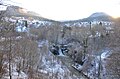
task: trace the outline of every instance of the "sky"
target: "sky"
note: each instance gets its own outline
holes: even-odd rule
[[[19,3],[17,4],[31,11],[34,11],[38,13],[43,17],[55,20],[75,20],[85,18],[89,16],[93,13],[98,12],[104,12],[114,17],[115,17],[115,18],[120,16],[120,0],[11,0],[14,2]]]

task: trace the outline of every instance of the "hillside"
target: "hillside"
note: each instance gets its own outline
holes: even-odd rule
[[[82,22],[85,21],[112,21],[113,19],[111,16],[105,13],[101,12],[96,12],[98,13],[94,13],[87,18],[85,18],[81,20]]]
[[[119,44],[120,38],[120,19],[116,19],[116,20],[113,24],[113,18],[107,14],[102,12],[93,13],[93,14],[86,18],[78,20],[69,21],[61,22],[48,19],[42,17],[38,14],[34,12],[28,11],[26,9],[16,6],[9,6],[5,11],[1,11],[2,17],[6,17],[0,22],[0,79],[119,79],[120,77],[120,62],[120,52],[120,42]],[[27,19],[32,17],[32,20]],[[10,17],[15,16],[15,18]],[[19,18],[15,19],[17,18],[16,17],[21,17]]]
[[[35,19],[38,19],[38,20],[44,20],[44,21],[54,21],[54,20],[50,20],[39,15],[38,13],[32,11],[28,11],[27,9],[24,9],[25,8],[19,7],[19,6],[8,6],[6,10],[3,11],[4,10],[0,11],[0,12],[2,15],[0,16],[11,17],[11,16],[15,16],[15,17],[25,17],[25,18],[28,18],[31,17]],[[3,13],[3,14],[2,13]]]
[[[113,18],[109,15],[105,13],[101,12],[97,12],[90,15],[90,16],[82,19],[76,20],[65,21],[62,23],[71,23],[82,22],[86,22],[99,21],[109,21],[110,22],[114,20],[114,18]]]

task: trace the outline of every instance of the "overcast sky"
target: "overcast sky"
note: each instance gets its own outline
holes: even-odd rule
[[[13,1],[22,4],[20,5],[28,9],[29,10],[34,11],[38,13],[42,16],[50,19],[57,20],[72,20],[79,19],[87,17],[93,13],[96,12],[104,12],[112,16],[116,17],[120,16],[120,0],[11,0]]]

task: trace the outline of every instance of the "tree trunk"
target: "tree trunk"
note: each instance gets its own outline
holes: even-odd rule
[[[11,49],[12,51],[11,42],[11,36],[10,38],[10,45],[9,58],[9,73],[10,79],[12,79],[11,68],[11,57],[12,59],[11,54]]]

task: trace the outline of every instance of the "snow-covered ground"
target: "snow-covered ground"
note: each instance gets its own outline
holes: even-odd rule
[[[42,58],[39,59],[40,64],[38,63],[40,67],[39,70],[39,72],[46,74],[49,74],[50,77],[52,74],[57,74],[58,78],[59,79],[64,79],[65,74],[66,75],[70,75],[66,78],[68,79],[72,79],[73,78],[73,74],[72,76],[69,70],[58,58],[54,56],[51,52],[47,51],[49,53],[43,54],[46,52],[41,51],[43,52],[39,52],[42,53]],[[104,59],[105,59],[111,55],[111,52],[108,50],[104,50],[104,52],[103,50],[100,56],[96,56],[95,55],[95,60],[94,58],[92,62],[91,60],[91,62],[93,66],[89,69],[88,68],[87,74],[85,71],[84,73],[92,78],[96,78],[96,75],[93,74],[98,74],[99,63],[100,61],[100,57],[101,55],[101,61],[103,69],[102,71],[103,73],[101,74],[105,74],[106,73],[105,64],[106,64]],[[16,66],[17,65],[13,63],[14,67],[12,69],[12,75],[13,79],[15,79],[20,78],[25,79],[27,78],[27,74],[25,74],[22,70],[20,73],[18,77],[18,73],[16,69],[17,69]],[[42,25],[48,25],[52,24],[47,22],[48,21],[39,21],[35,20],[35,23],[33,20],[34,25],[37,27],[41,26]],[[26,32],[28,31],[27,27],[26,27],[21,24],[19,25],[17,25],[16,30],[18,32]],[[40,49],[44,48],[42,47],[44,46],[48,47],[49,42],[46,40],[42,40],[44,41],[39,41],[38,44],[38,48]],[[75,68],[79,70],[82,70],[83,67],[81,65],[77,64],[73,65],[71,65]],[[59,48],[59,55],[57,56],[65,56],[61,51]],[[100,34],[98,31],[96,34],[96,38],[98,36],[100,36]],[[9,79],[9,76],[7,75],[6,74],[5,78]],[[3,37],[0,41],[3,41],[4,40]],[[75,77],[74,75],[75,79],[77,79],[76,75]],[[18,39],[22,37],[17,37],[19,38],[15,38]],[[103,75],[102,78],[104,78]],[[74,24],[75,25],[78,23]],[[67,25],[69,25],[68,23]],[[78,25],[80,25],[79,23]],[[43,61],[40,61],[41,60]]]
[[[59,55],[57,56],[65,56],[62,52],[60,48],[59,50]]]
[[[111,55],[113,53],[109,50],[103,50],[100,56],[95,57],[95,60],[93,60],[94,65],[93,66],[90,72],[91,74],[96,70],[95,74],[97,74],[98,76],[99,66],[100,66],[101,66],[101,70],[99,71],[101,71],[100,75],[101,73],[101,78],[104,79],[105,79],[106,69],[105,67],[106,63],[105,59]],[[93,77],[95,76],[91,76],[91,78]],[[98,77],[97,75],[96,77]],[[101,58],[100,59],[100,57],[101,57]],[[100,63],[100,61],[101,61],[101,62]],[[100,65],[99,65],[99,64],[100,64]]]
[[[92,79],[96,78],[95,79],[98,79],[99,64],[101,64],[100,66],[101,66],[101,70],[100,71],[101,71],[101,77],[102,79],[107,79],[105,78],[105,74],[106,74],[106,67],[105,67],[106,66],[106,61],[105,60],[106,58],[109,57],[112,53],[110,50],[103,50],[100,56],[91,56],[94,57],[94,59],[93,58],[91,62],[87,59],[87,61],[89,61],[91,64],[88,64],[90,66],[88,68],[87,71],[85,71],[83,73]],[[83,69],[85,65],[81,66],[80,64],[77,63],[72,65],[73,67],[76,68],[78,71],[83,70]],[[101,56],[101,60],[100,60],[100,56]],[[100,62],[101,61],[101,62]]]
[[[50,76],[55,75],[58,77],[54,79],[79,79],[77,76],[73,75],[71,75],[71,70],[70,72],[66,65],[64,65],[62,61],[58,58],[59,56],[61,57],[62,56],[66,56],[62,54],[61,50],[59,50],[60,55],[59,54],[57,58],[57,56],[54,56],[49,50],[47,54],[43,54],[42,58],[42,62],[41,60],[39,67],[40,65],[39,72],[40,72],[44,74],[48,74],[48,76],[52,77]],[[46,45],[47,46],[48,45],[48,41],[44,40],[45,41],[40,41],[38,46],[41,50],[42,48],[43,47]]]
[[[113,53],[109,50],[105,50],[101,55],[101,59],[103,60],[111,55]]]
[[[17,32],[27,32],[28,31],[26,27],[24,26],[17,26],[16,29]]]
[[[17,67],[16,63],[11,63],[11,68],[12,70],[11,71],[12,79],[28,79],[28,75],[26,74],[22,71],[21,70],[18,74],[17,69]],[[5,73],[2,79],[10,79],[9,73],[9,69],[8,68],[9,68],[9,64],[7,62],[3,63],[8,65],[7,66],[6,68],[8,69],[6,69],[7,71],[6,75]]]

